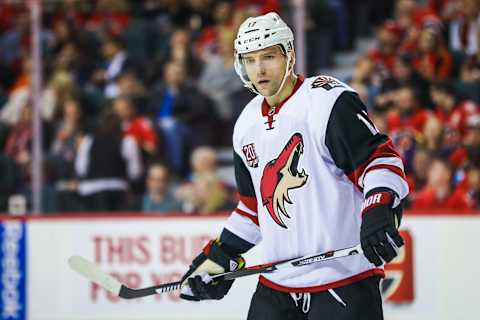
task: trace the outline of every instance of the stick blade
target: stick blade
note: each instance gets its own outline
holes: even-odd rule
[[[72,256],[68,259],[68,263],[71,269],[80,274],[92,282],[93,282],[104,288],[114,294],[118,296],[121,290],[122,284],[114,278],[100,270],[95,264],[80,256]]]

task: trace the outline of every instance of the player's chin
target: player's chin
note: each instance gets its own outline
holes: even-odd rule
[[[268,96],[266,97],[273,95],[274,91],[269,87],[258,87],[257,89],[260,94],[264,96]]]

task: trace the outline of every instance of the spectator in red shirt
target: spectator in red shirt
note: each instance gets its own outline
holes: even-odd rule
[[[444,141],[444,127],[441,121],[435,116],[430,116],[426,121],[423,129],[423,133],[421,141],[425,148],[433,152],[437,152],[442,150],[442,145]]]
[[[427,177],[428,169],[430,165],[432,159],[430,154],[426,149],[416,148],[414,158],[412,162],[412,168],[411,172],[407,174],[407,180],[411,194],[414,194],[424,187],[427,181]]]
[[[451,55],[448,51],[443,42],[441,31],[439,25],[427,25],[422,30],[419,36],[418,43],[418,47],[416,53],[416,58],[414,62],[415,69],[426,79],[430,80],[437,79],[448,79],[451,73],[453,65],[453,60]]]
[[[468,128],[467,119],[472,115],[480,113],[478,106],[473,102],[468,100],[466,101],[457,101],[455,94],[455,90],[452,84],[447,81],[436,81],[432,83],[430,91],[432,100],[435,105],[435,115],[447,125],[457,131],[460,136],[464,136]]]
[[[471,166],[467,168],[465,178],[463,182],[459,184],[455,192],[455,196],[463,199],[467,204],[469,209],[480,209],[480,168],[478,164],[475,166]]]
[[[440,80],[436,81],[433,81],[430,88],[430,93],[432,101],[435,106],[435,114],[439,119],[445,123],[448,123],[451,117],[457,103],[452,83],[446,80]]]
[[[450,160],[455,166],[460,168],[468,166],[470,164],[475,164],[480,163],[480,112],[470,115],[466,119],[466,129],[465,133],[462,138],[462,143],[456,146],[456,147],[450,156]]]
[[[412,130],[418,133],[423,132],[426,121],[432,115],[429,111],[419,107],[415,89],[409,85],[404,85],[397,90],[394,100],[394,110],[387,116],[388,127],[390,131],[396,131],[408,129]]]
[[[158,150],[158,140],[157,135],[151,121],[147,118],[136,113],[136,109],[129,97],[121,96],[123,97],[116,98],[113,103],[113,107],[114,111],[121,120],[122,122],[122,129],[125,136],[131,135],[144,152],[148,155],[154,155]]]
[[[200,36],[196,44],[196,51],[202,61],[207,62],[211,54],[217,52],[218,48],[217,44],[219,35],[228,30],[235,30],[235,28],[232,24],[233,11],[233,3],[229,1],[225,0],[221,0],[216,3],[213,9],[213,18],[215,22],[214,26],[206,27],[203,31]]]
[[[395,20],[398,24],[401,29],[406,30],[412,26],[414,22],[413,20],[415,12],[418,6],[415,0],[397,0],[395,6]]]
[[[396,57],[391,77],[388,78],[383,81],[380,88],[380,94],[377,95],[375,101],[375,108],[382,109],[387,109],[391,107],[396,97],[396,90],[403,86],[408,85],[416,89],[418,103],[423,106],[427,106],[431,105],[429,93],[429,83],[418,74],[414,69],[412,61],[414,57],[410,54],[401,54]]]
[[[453,173],[452,168],[449,162],[441,158],[437,158],[432,161],[428,174],[427,183],[425,187],[417,194],[413,200],[412,209],[434,209],[439,208],[457,210],[468,209],[468,205],[463,196],[453,192],[452,181],[452,177]]]
[[[376,39],[377,43],[377,47],[371,50],[368,54],[369,58],[373,61],[376,67],[376,73],[380,74],[381,78],[383,79],[390,75],[392,71],[398,46],[400,42],[401,34],[401,30],[395,22],[391,21],[387,21],[381,26],[377,32]]]

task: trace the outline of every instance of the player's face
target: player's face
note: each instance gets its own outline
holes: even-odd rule
[[[281,49],[277,46],[273,46],[268,48],[248,53],[242,55],[242,60],[249,78],[252,82],[259,93],[265,96],[271,96],[277,92],[282,82],[285,73],[287,60]]]

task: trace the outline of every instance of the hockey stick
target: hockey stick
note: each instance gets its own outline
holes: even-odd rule
[[[151,295],[179,290],[182,285],[182,281],[174,282],[148,287],[135,289],[128,287],[121,283],[113,277],[103,272],[93,263],[80,256],[71,256],[68,261],[71,268],[91,281],[120,297],[126,299],[131,299],[143,297]],[[216,281],[224,281],[257,274],[269,273],[285,268],[306,266],[311,264],[343,257],[359,254],[363,252],[360,244],[355,246],[342,249],[285,260],[277,262],[251,266],[237,271],[228,272],[212,276],[212,279]]]

